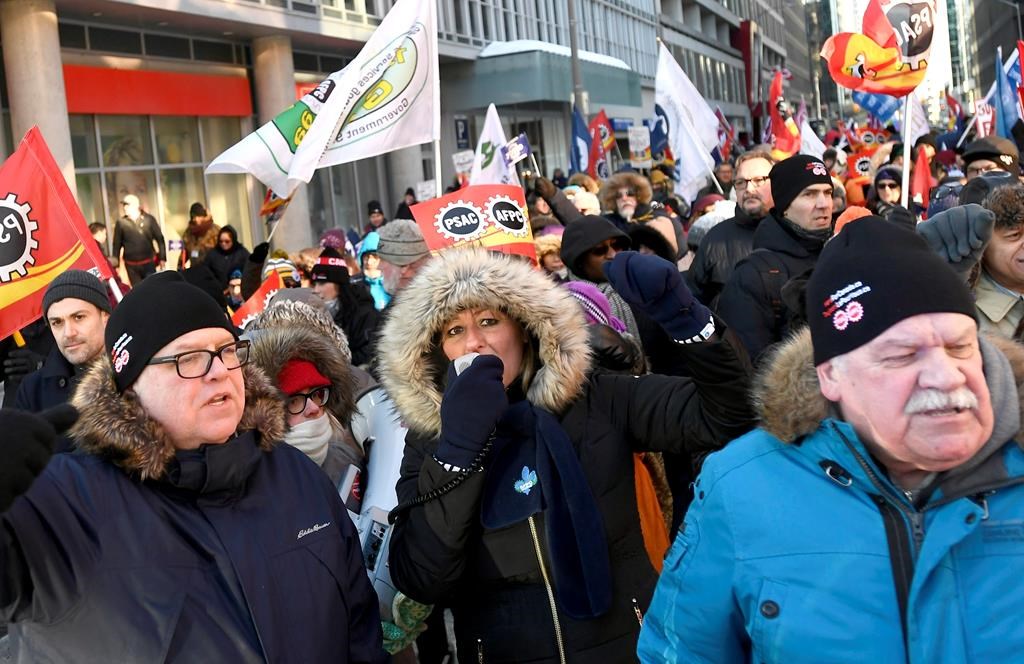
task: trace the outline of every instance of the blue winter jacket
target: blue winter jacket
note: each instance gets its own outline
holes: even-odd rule
[[[695,495],[682,530],[669,553],[641,634],[638,650],[642,662],[872,663],[879,662],[948,663],[1021,661],[1024,656],[1024,623],[1019,615],[1024,593],[1024,452],[1016,441],[994,439],[988,459],[958,481],[942,482],[919,510],[889,481],[847,423],[818,416],[818,426],[788,444],[762,427],[707,458],[694,489]],[[824,412],[823,397],[797,391],[775,397],[780,409]],[[804,385],[804,389],[817,390],[817,380],[778,380],[771,387]],[[790,412],[778,416],[785,430],[801,415]],[[806,367],[813,371],[805,334]],[[766,415],[766,428],[777,424]],[[1013,394],[1015,417],[1019,402]]]

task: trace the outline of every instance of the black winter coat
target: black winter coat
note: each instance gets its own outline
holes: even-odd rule
[[[333,320],[345,333],[348,339],[352,364],[358,366],[368,365],[373,358],[377,335],[377,330],[380,323],[380,312],[376,309],[372,297],[364,283],[349,283],[338,287],[348,290],[348,295],[338,297],[339,308]]]
[[[705,305],[714,308],[721,293],[738,263],[753,251],[754,234],[762,218],[752,218],[740,211],[736,216],[721,223],[710,229],[701,241],[688,274],[690,284],[695,296]]]
[[[60,352],[58,347],[54,345],[41,368],[25,377],[19,385],[12,407],[33,412],[39,412],[70,401],[77,381],[74,367]],[[55,443],[54,453],[67,452],[72,446],[72,440],[66,436],[60,436]]]
[[[244,272],[246,262],[250,254],[248,250],[238,242],[237,233],[233,227],[229,225],[223,227],[219,233],[227,232],[232,236],[233,240],[232,248],[226,252],[221,249],[219,245],[207,254],[205,263],[215,275],[222,288],[226,288],[232,272],[236,270]]]
[[[256,434],[247,433],[219,447],[217,461],[211,454],[197,476],[173,464],[167,481],[138,481],[105,459],[85,454],[58,455],[23,496],[0,519],[0,567],[4,575],[0,590],[1,615],[10,619],[11,646],[16,661],[79,662],[384,662],[376,598],[364,570],[358,536],[334,487],[322,472],[298,450],[283,444],[266,453],[256,446]]]
[[[552,572],[542,514],[535,517],[536,540],[527,521],[497,530],[485,530],[480,524],[480,503],[487,471],[474,473],[450,493],[411,510],[397,522],[391,539],[390,569],[397,587],[419,602],[444,602],[453,609],[460,660],[492,662],[558,662],[555,611],[569,662],[634,662],[641,617],[650,601],[657,578],[645,551],[636,505],[632,455],[633,450],[689,451],[699,457],[718,449],[753,425],[747,404],[745,371],[736,340],[677,347],[699,379],[677,378],[654,375],[641,377],[595,374],[586,384],[582,393],[559,418],[575,448],[603,517],[611,561],[613,602],[610,612],[593,620],[574,620],[550,604],[538,555],[543,557],[546,573]],[[401,503],[448,483],[457,475],[446,471],[431,456],[439,441],[409,435],[397,492]]]
[[[776,217],[774,211],[761,221],[754,235],[754,252],[737,265],[720,297],[717,312],[727,322],[744,344],[751,358],[757,362],[769,346],[782,340],[790,330],[793,314],[788,311],[782,297],[782,289],[790,279],[803,275],[814,267],[825,241],[799,237]]]

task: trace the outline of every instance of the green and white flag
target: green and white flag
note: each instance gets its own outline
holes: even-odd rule
[[[478,143],[469,179],[469,185],[493,184],[520,185],[519,179],[515,168],[507,164],[502,153],[502,147],[508,142],[494,104],[492,103],[488,108],[484,125]]]
[[[215,159],[206,169],[207,173],[250,173],[280,196],[287,197],[302,183],[308,183],[317,168],[346,163],[438,139],[440,124],[440,95],[436,21],[436,0],[398,0],[353,61],[343,69],[332,74],[297,102]]]

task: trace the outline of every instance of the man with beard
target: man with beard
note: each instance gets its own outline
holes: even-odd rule
[[[708,306],[715,307],[719,296],[729,279],[736,265],[753,251],[754,235],[758,226],[774,204],[769,179],[769,174],[776,161],[767,150],[757,150],[745,153],[737,159],[736,170],[737,176],[734,182],[738,210],[736,216],[721,223],[710,230],[701,241],[689,273],[695,295]]]
[[[21,383],[15,396],[14,407],[34,412],[39,412],[69,401],[80,378],[91,362],[103,353],[104,333],[112,307],[104,286],[93,274],[80,270],[67,270],[48,285],[43,298],[44,316],[56,342],[41,368],[25,377]],[[55,452],[68,451],[72,445],[69,438],[62,437],[57,440]]]
[[[380,260],[379,266],[385,291],[393,297],[406,285],[430,259],[431,255],[421,232],[414,221],[403,219],[396,219],[378,230],[379,240],[377,254]]]
[[[751,358],[755,360],[771,345],[783,339],[793,325],[793,320],[802,320],[802,312],[784,297],[783,288],[790,279],[801,276],[813,267],[826,241],[831,236],[832,210],[832,180],[823,162],[815,157],[796,155],[776,164],[769,173],[773,207],[754,233],[754,251],[735,268],[720,297],[718,311],[744,343]]]
[[[1021,425],[1020,385],[1024,351],[1018,344],[979,335],[973,299],[962,279],[913,232],[874,216],[850,222],[824,249],[807,286],[806,315],[810,328],[781,345],[754,392],[763,426],[706,459],[684,527],[669,553],[640,635],[639,656],[643,662],[810,662],[867,661],[906,662],[1017,662],[1024,647],[1024,627],[1018,617],[1020,562],[1024,556],[1024,450],[1017,441]]]

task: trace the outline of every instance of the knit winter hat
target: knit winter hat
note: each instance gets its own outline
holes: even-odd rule
[[[992,161],[999,164],[1001,168],[1015,176],[1020,176],[1019,161],[1019,152],[1014,142],[1008,139],[997,136],[990,136],[974,141],[967,146],[962,156],[965,168],[974,161],[983,159]]]
[[[290,278],[297,283],[300,281],[300,274],[295,264],[290,260],[286,258],[269,258],[264,265],[261,276],[261,281],[267,279],[273,271],[278,272],[282,279]]]
[[[190,284],[177,272],[167,271],[150,276],[129,291],[110,316],[105,332],[105,347],[111,358],[114,370],[113,378],[118,392],[123,392],[135,382],[153,356],[162,348],[179,337],[192,331],[208,328],[220,328],[228,331],[237,338],[236,330],[230,323],[224,310],[204,291]]]
[[[375,200],[368,201],[367,210],[367,214],[370,215],[370,214],[379,213],[383,214],[383,210],[381,205],[379,201]]]
[[[340,253],[331,248],[325,248],[318,258],[311,271],[311,280],[315,282],[327,282],[337,284],[347,284],[349,281],[349,274],[347,265]]]
[[[331,385],[331,381],[321,373],[310,360],[294,358],[286,362],[277,376],[276,381],[279,389],[286,395],[291,395],[311,389]]]
[[[813,185],[822,184],[833,186],[827,167],[820,159],[806,155],[795,155],[774,165],[769,174],[771,190],[774,202],[774,209],[779,216],[784,216],[794,199],[806,188]]]
[[[967,286],[945,261],[937,255],[917,233],[875,216],[867,216],[847,225],[825,245],[807,285],[806,307],[816,365],[859,348],[904,319],[927,313],[960,313],[975,318],[975,305]]]
[[[430,254],[422,233],[414,220],[402,219],[397,219],[377,229],[379,240],[377,252],[380,259],[397,266],[406,266]]]
[[[610,304],[606,296],[595,286],[589,282],[579,281],[570,281],[564,285],[581,305],[588,325],[599,324],[608,325],[620,333],[625,332],[627,328],[623,322],[612,314]]]
[[[66,298],[72,298],[79,299],[94,305],[102,311],[110,313],[112,309],[105,287],[93,273],[82,270],[66,270],[54,279],[48,286],[44,294],[42,310],[44,317],[51,305]]]

